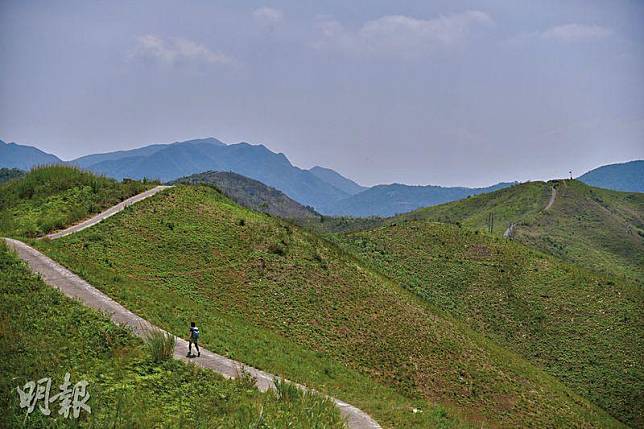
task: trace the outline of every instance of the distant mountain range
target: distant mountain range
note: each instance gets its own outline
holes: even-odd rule
[[[577,179],[582,182],[592,186],[609,189],[628,192],[644,192],[644,160],[637,160],[624,163],[611,164],[599,167],[584,174]]]
[[[263,145],[252,145],[248,143],[226,144],[214,138],[206,138],[168,144],[155,144],[135,149],[83,156],[68,162],[88,170],[114,178],[157,179],[165,182],[207,171],[232,172],[253,179],[282,192],[303,206],[308,206],[325,215],[362,216],[389,216],[427,206],[448,202],[507,187],[510,183],[500,183],[489,187],[481,188],[426,186],[414,186],[399,184],[379,185],[369,188],[362,186],[331,169],[317,166],[307,170],[293,166],[284,154],[272,152]],[[635,161],[630,163],[601,167],[578,178],[591,185],[613,189],[642,192],[643,188],[642,171],[643,161]],[[33,147],[0,141],[0,167],[18,168],[26,171],[36,165],[63,163],[59,158]]]
[[[6,143],[0,139],[0,167],[11,168],[16,168],[22,170],[30,170],[33,166],[61,163],[64,162],[54,155],[42,151],[34,147],[30,146],[19,145],[15,143]]]
[[[401,184],[377,185],[357,194],[337,202],[330,208],[334,215],[342,215],[362,217],[371,216],[391,216],[411,211],[419,208],[462,199],[471,196],[504,188],[513,185],[509,183],[500,183],[489,187],[481,188],[426,186],[413,186]]]

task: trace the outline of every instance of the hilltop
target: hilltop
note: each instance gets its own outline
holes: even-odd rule
[[[477,231],[491,231],[493,235],[500,237],[508,234],[513,239],[566,260],[597,271],[644,279],[644,193],[626,193],[591,187],[575,180],[561,180],[548,182],[530,182],[492,193],[476,196],[460,201],[418,210],[390,220],[390,222],[407,219],[423,219],[458,224]],[[548,210],[544,210],[552,195],[553,187],[556,191],[554,202]],[[512,225],[511,234],[507,230]]]
[[[387,427],[461,426],[463,422],[499,426],[518,426],[528,421],[533,425],[619,426],[614,419],[517,355],[503,349],[361,263],[326,240],[283,221],[241,207],[211,188],[180,185],[132,206],[96,226],[53,242],[37,241],[35,245],[132,310],[164,328],[180,334],[191,319],[198,318],[204,333],[204,346],[343,399],[363,409]],[[553,277],[561,274],[555,269],[546,271]]]
[[[6,236],[19,236],[36,237],[76,222],[154,186],[155,182],[124,181],[120,182],[67,166],[58,165],[35,168],[18,180],[13,180],[0,184],[0,234]]]
[[[258,211],[283,218],[307,222],[319,222],[321,216],[311,208],[302,205],[293,200],[277,189],[267,186],[260,182],[232,172],[221,172],[211,171],[181,178],[171,182],[171,184],[201,184],[213,186],[240,205]]]

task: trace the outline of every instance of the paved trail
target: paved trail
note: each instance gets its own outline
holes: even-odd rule
[[[80,300],[84,304],[107,314],[113,322],[129,326],[136,335],[145,338],[148,333],[155,330],[164,331],[124,307],[70,271],[35,249],[18,240],[5,238],[7,245],[16,252],[19,257],[27,263],[33,272],[38,273],[46,284],[56,288],[69,297]],[[215,371],[227,378],[238,378],[243,371],[249,374],[255,379],[256,387],[262,391],[275,388],[274,381],[277,377],[273,375],[201,348],[201,357],[190,359],[185,356],[189,345],[186,340],[176,337],[177,342],[174,352],[174,358],[201,366]],[[356,407],[335,398],[328,397],[335,403],[350,429],[381,429],[380,425],[367,414]],[[84,229],[122,210],[128,205],[151,196],[168,187],[158,187],[138,195],[115,206],[87,221],[53,235],[49,238],[55,239]],[[316,392],[301,385],[296,385],[302,390]]]
[[[161,185],[127,199],[117,204],[87,220],[57,232],[46,235],[47,238],[52,239],[60,238],[85,229],[94,225],[102,221],[123,210],[127,207],[135,203],[152,196],[159,192],[171,187],[172,186],[163,186]]]

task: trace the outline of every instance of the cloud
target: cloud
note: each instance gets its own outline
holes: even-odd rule
[[[275,9],[268,7],[263,7],[257,9],[253,11],[253,17],[260,25],[268,27],[273,28],[282,22],[284,18],[284,14],[281,10]]]
[[[318,21],[317,26],[321,39],[314,45],[319,48],[333,48],[348,52],[361,53],[377,55],[400,55],[406,57],[415,57],[437,47],[454,45],[463,42],[469,35],[474,27],[492,25],[494,20],[485,12],[470,10],[462,13],[449,15],[427,20],[418,19],[411,17],[399,15],[384,16],[377,19],[366,22],[357,30],[345,29],[340,22],[328,18]]]
[[[132,53],[132,57],[140,58],[146,60],[152,60],[171,65],[190,62],[227,65],[235,62],[232,58],[222,53],[213,51],[201,44],[187,39],[179,38],[175,38],[165,39],[155,35],[149,34],[138,37],[136,46]]]
[[[610,29],[597,25],[587,25],[571,23],[550,28],[544,31],[540,35],[541,38],[546,39],[558,40],[566,42],[577,42],[601,39],[609,36],[613,33]]]

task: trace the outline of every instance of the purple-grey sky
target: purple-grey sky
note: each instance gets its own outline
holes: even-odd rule
[[[306,168],[316,165],[328,166],[366,185],[395,182],[414,184],[485,185],[499,181],[563,177],[571,169],[578,174],[602,164],[644,158],[644,4],[636,0],[554,0],[274,1],[44,1],[0,0],[0,139],[36,146],[67,160],[82,155],[209,136],[228,142],[262,143],[276,152],[284,152],[295,165]]]

